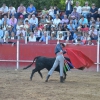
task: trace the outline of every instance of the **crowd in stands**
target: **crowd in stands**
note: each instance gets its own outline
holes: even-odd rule
[[[92,40],[97,40],[98,36],[98,31],[100,28],[100,8],[97,8],[95,4],[90,5],[89,2],[85,2],[83,7],[80,4],[78,0],[75,5],[74,7],[73,3],[73,0],[66,0],[65,5],[66,10],[62,12],[61,9],[56,6],[51,6],[48,10],[45,6],[39,13],[33,4],[31,4],[27,7],[26,7],[21,3],[17,9],[11,5],[9,5],[9,7],[4,3],[0,9],[0,40],[2,40],[5,42],[9,41],[7,40],[21,39],[25,39],[25,36],[27,36],[27,40],[30,42],[34,42],[38,41],[41,42],[45,42],[47,36],[48,40],[60,40],[73,41],[71,42],[76,43],[78,42],[83,45],[85,44],[89,45],[89,44],[93,45]]]

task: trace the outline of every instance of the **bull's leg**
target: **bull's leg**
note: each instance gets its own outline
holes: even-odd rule
[[[43,76],[41,72],[39,71],[38,72],[40,75],[42,79],[43,77]]]
[[[37,72],[37,69],[35,69],[37,68],[33,69],[31,75],[30,80],[32,80],[32,78],[35,72]]]

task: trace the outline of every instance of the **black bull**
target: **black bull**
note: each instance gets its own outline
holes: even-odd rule
[[[55,59],[56,58],[49,58],[41,56],[37,56],[39,57],[35,57],[32,63],[28,66],[22,69],[26,69],[32,66],[35,61],[35,67],[32,71],[31,75],[30,80],[32,80],[32,78],[35,72],[38,72],[40,74],[41,78],[43,78],[42,73],[40,71],[45,68],[49,71],[52,67],[54,63]],[[56,69],[55,70],[55,71],[60,72],[59,65],[58,65]],[[64,70],[64,79],[66,79],[66,73]],[[70,61],[70,59],[66,57],[64,58],[69,61]]]

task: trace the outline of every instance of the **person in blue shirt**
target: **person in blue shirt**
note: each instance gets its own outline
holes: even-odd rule
[[[64,82],[63,75],[64,59],[63,53],[64,54],[67,52],[62,49],[66,46],[65,45],[64,43],[60,43],[56,45],[55,49],[56,59],[52,67],[48,73],[47,77],[45,82],[48,82],[49,77],[50,77],[58,65],[60,66],[60,82],[63,83]]]
[[[1,26],[0,27],[0,39],[3,38],[4,34]]]
[[[46,34],[48,33],[46,32],[45,30],[39,41],[40,42],[46,42],[46,38],[47,36],[49,41],[50,40],[50,36]]]
[[[32,5],[34,4],[30,4],[30,5],[31,6],[27,7],[27,11],[28,15],[31,14],[29,15],[36,14],[36,8]]]

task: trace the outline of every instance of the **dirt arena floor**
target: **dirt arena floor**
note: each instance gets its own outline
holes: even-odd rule
[[[29,79],[31,72],[32,68],[23,71],[21,69],[17,71],[16,72],[14,68],[0,68],[0,100],[100,100],[100,72],[98,73],[95,71],[91,71],[83,70],[85,71],[75,70],[75,69],[68,72],[67,74],[67,78],[65,82],[66,83],[60,83],[59,80],[59,73],[55,72],[53,74],[50,78],[48,83],[45,83],[45,79],[47,74],[47,72],[45,69],[41,71],[44,77],[42,80],[41,78],[38,74],[38,73],[35,74],[32,81],[29,80]]]

